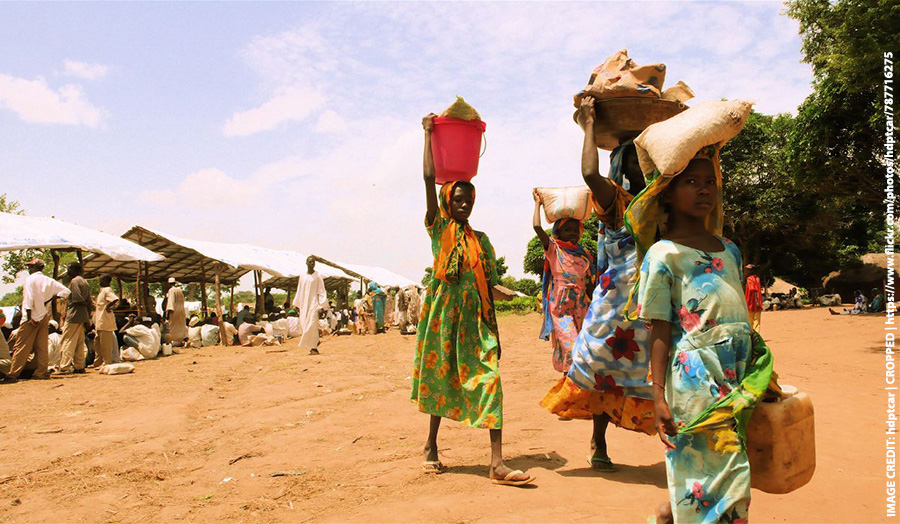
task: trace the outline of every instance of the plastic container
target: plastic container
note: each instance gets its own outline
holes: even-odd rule
[[[747,450],[751,471],[751,487],[768,493],[783,494],[791,492],[808,483],[814,474],[816,464],[814,414],[813,405],[808,395],[789,386],[783,386],[789,397],[773,402],[760,402],[755,409],[747,428]]]
[[[432,152],[434,161],[436,184],[443,184],[450,181],[470,181],[477,173],[479,161],[481,155],[482,141],[486,127],[485,121],[470,121],[447,117],[435,117],[432,138]]]

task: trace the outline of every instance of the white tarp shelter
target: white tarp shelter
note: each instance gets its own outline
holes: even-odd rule
[[[0,213],[0,251],[13,251],[27,249],[81,250],[102,254],[115,261],[161,261],[164,257],[141,246],[120,237],[53,218]]]

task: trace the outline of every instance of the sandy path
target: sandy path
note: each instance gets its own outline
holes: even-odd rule
[[[509,465],[538,474],[537,488],[519,489],[491,486],[487,480],[488,433],[446,421],[440,433],[441,458],[452,470],[441,476],[422,476],[419,467],[428,418],[407,401],[414,339],[394,332],[373,337],[344,337],[326,342],[319,358],[294,351],[270,352],[271,348],[207,348],[137,365],[135,374],[110,377],[91,375],[0,386],[0,457],[0,522],[136,522],[229,520],[255,522],[295,521],[580,522],[645,522],[651,506],[666,497],[663,457],[659,440],[611,428],[610,452],[620,471],[600,476],[586,465],[591,425],[582,421],[559,422],[536,404],[557,376],[550,365],[548,343],[537,341],[538,315],[502,317],[505,450]],[[883,440],[885,396],[881,389],[884,358],[878,347],[882,318],[832,317],[824,309],[765,313],[762,332],[772,346],[782,381],[807,391],[815,402],[818,470],[810,484],[790,495],[776,496],[754,491],[752,519],[756,522],[876,522],[884,520]],[[291,475],[269,477],[275,471]]]

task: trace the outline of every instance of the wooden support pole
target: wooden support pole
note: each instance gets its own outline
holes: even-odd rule
[[[139,260],[137,263],[137,271],[134,292],[132,299],[134,300],[138,315],[138,316],[142,316],[142,300],[139,292],[141,280],[141,263]]]
[[[201,280],[200,284],[201,288],[201,313],[203,317],[208,316],[207,303],[206,285],[206,281],[205,266],[202,258],[200,263],[201,269]]]
[[[81,249],[77,249],[76,251],[78,262],[83,265],[83,253]]]
[[[145,261],[142,265],[143,269],[143,275],[141,291],[145,301],[146,314],[153,314],[156,309],[155,299],[150,296],[149,285],[149,263]]]
[[[120,299],[124,298],[123,295],[123,289],[121,277],[117,277],[117,282],[118,296]]]
[[[230,288],[230,299],[229,314],[234,314],[234,290],[235,284],[233,281]]]
[[[217,315],[221,317],[222,313],[221,300],[221,289],[220,272],[220,268],[218,263],[215,268],[215,290],[216,296],[215,303],[215,307]]]

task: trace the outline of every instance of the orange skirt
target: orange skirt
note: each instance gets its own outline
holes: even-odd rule
[[[654,404],[652,400],[634,397],[626,397],[618,394],[586,390],[579,387],[567,377],[562,377],[547,393],[539,404],[552,413],[561,417],[576,419],[590,419],[595,415],[608,414],[612,423],[621,428],[656,436]]]

